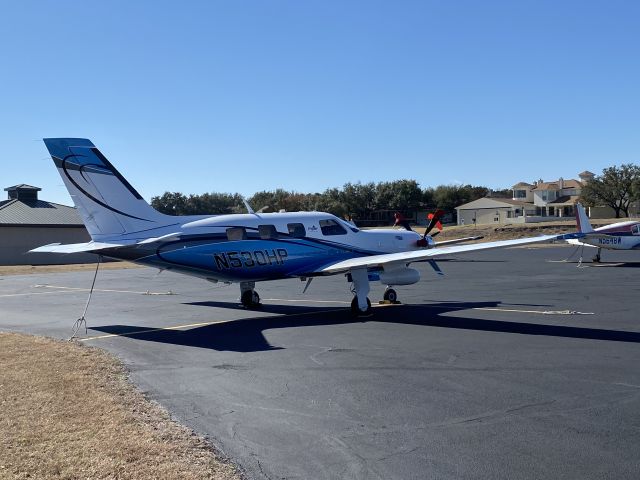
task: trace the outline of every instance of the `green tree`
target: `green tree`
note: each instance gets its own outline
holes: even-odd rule
[[[389,182],[381,182],[376,185],[375,192],[375,208],[382,210],[399,210],[404,211],[417,208],[422,205],[423,193],[418,184],[415,180],[410,180],[405,179]]]
[[[156,196],[151,199],[151,206],[160,212],[169,215],[186,215],[186,207],[188,199],[184,194],[177,192],[166,192],[161,196]]]
[[[242,212],[246,210],[242,201],[242,197],[238,194],[216,193],[207,193],[200,195],[191,194],[188,197],[181,193],[175,192],[166,192],[161,196],[152,198],[151,203],[152,207],[161,212],[170,215],[204,215],[225,214]]]
[[[376,187],[373,182],[364,184],[359,183],[346,183],[343,187],[341,197],[348,215],[352,216],[357,219],[368,218],[376,206],[375,200],[376,192]]]
[[[640,198],[640,189],[638,186],[640,182],[640,167],[634,164],[624,164],[619,167],[614,166],[603,169],[602,175],[596,177],[585,184],[582,189],[581,194],[581,201],[587,205],[594,206],[604,205],[610,207],[614,210],[616,218],[620,218],[620,213],[623,212],[625,216],[629,217],[629,206],[631,202]]]

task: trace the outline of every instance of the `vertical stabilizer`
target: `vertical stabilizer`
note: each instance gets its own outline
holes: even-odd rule
[[[60,138],[43,140],[48,149],[78,211],[91,237],[95,240],[152,229],[166,223],[165,216],[152,208],[90,141],[86,139]]]
[[[577,230],[581,233],[590,233],[594,231],[586,214],[584,207],[579,203],[577,203],[575,211],[576,215]]]

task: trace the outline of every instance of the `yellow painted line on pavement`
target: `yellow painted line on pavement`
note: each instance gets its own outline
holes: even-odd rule
[[[129,332],[107,334],[83,338],[77,338],[78,341],[87,341],[118,337],[125,337],[138,334],[149,333],[167,330],[176,330],[206,326],[217,324],[226,323],[234,320],[220,320],[216,321],[204,322],[190,324],[162,327],[151,329],[145,329]]]

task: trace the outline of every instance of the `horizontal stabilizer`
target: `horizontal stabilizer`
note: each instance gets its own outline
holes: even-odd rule
[[[158,237],[154,237],[143,240],[137,243],[137,245],[145,245],[153,243],[166,241],[171,240],[177,240],[182,234],[182,232],[176,232],[168,234]]]
[[[121,244],[98,242],[92,242],[68,244],[53,243],[30,250],[29,253],[59,253],[63,254],[80,253],[87,252],[85,253],[90,253],[105,249],[122,247],[125,244]]]

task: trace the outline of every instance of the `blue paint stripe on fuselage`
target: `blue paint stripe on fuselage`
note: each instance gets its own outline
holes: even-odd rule
[[[379,252],[360,251],[350,246],[343,246],[339,243],[319,241],[315,239],[286,237],[266,240],[260,239],[254,232],[248,232],[248,239],[228,241],[226,233],[189,235],[180,239],[162,243],[153,250],[146,250],[142,247],[125,248],[119,255],[117,251],[112,252],[116,258],[121,257],[154,267],[178,270],[195,275],[227,281],[257,281],[287,278],[310,274],[329,264],[349,259],[372,255]]]

